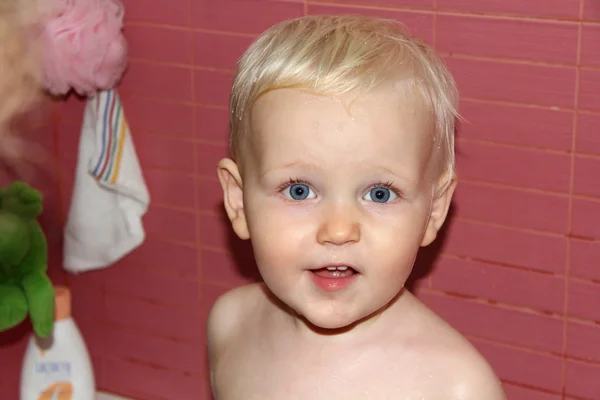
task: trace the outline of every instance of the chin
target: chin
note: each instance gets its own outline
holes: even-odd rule
[[[329,318],[312,318],[310,319],[306,318],[307,322],[311,325],[318,330],[339,331],[343,331],[351,329],[357,321],[353,319]]]
[[[361,317],[351,310],[338,310],[329,304],[309,303],[307,304],[305,299],[301,300],[284,296],[280,297],[274,294],[282,306],[298,319],[304,323],[307,327],[314,331],[337,330],[350,329]]]
[[[402,290],[388,301],[382,301],[381,306],[367,309],[359,309],[339,311],[332,307],[328,310],[318,310],[322,312],[308,309],[306,313],[301,309],[296,311],[313,330],[326,334],[330,334],[343,333],[351,330],[358,326],[375,319],[387,309],[400,295]]]
[[[310,328],[321,333],[328,334],[342,333],[350,330],[364,320],[368,318],[369,315],[356,315],[352,313],[345,314],[336,313],[333,309],[325,313],[297,312]]]

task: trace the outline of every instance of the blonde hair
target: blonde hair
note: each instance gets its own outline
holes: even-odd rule
[[[421,41],[408,35],[402,24],[396,21],[363,16],[338,16],[314,15],[281,22],[261,34],[240,59],[230,95],[230,149],[233,159],[239,158],[240,142],[249,112],[254,102],[261,96],[270,91],[283,88],[302,88],[326,95],[340,95],[354,91],[365,92],[388,80],[409,74],[421,91],[435,118],[435,133],[434,138],[441,162],[452,175],[454,167],[454,137],[455,121],[458,116],[457,107],[457,90],[453,79],[442,61],[433,50]]]

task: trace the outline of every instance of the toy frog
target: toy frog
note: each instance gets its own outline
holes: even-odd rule
[[[41,193],[24,182],[16,181],[0,190],[0,332],[7,330],[21,323],[29,314],[35,334],[42,338],[49,336],[53,328],[55,303],[53,286],[47,274],[47,245],[44,233],[37,219],[43,209],[43,198]]]

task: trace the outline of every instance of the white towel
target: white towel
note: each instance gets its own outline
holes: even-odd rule
[[[65,231],[64,246],[64,268],[68,271],[75,273],[108,267],[139,246],[145,238],[145,233],[142,223],[142,217],[147,211],[150,199],[137,157],[119,96],[115,89],[99,92],[95,97],[88,99],[84,114],[84,119],[80,138],[78,160],[72,199]]]

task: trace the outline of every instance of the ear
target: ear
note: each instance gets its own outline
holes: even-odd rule
[[[224,203],[227,214],[232,224],[233,229],[238,236],[244,240],[249,239],[250,237],[245,214],[243,199],[243,185],[241,176],[237,165],[232,159],[222,159],[217,165],[219,180],[223,189],[224,197]]]
[[[425,247],[432,243],[437,236],[437,234],[445,222],[454,192],[457,184],[456,178],[453,174],[449,183],[448,182],[448,175],[445,174],[438,182],[435,189],[433,202],[431,208],[430,216],[428,221],[422,241],[421,246]]]

